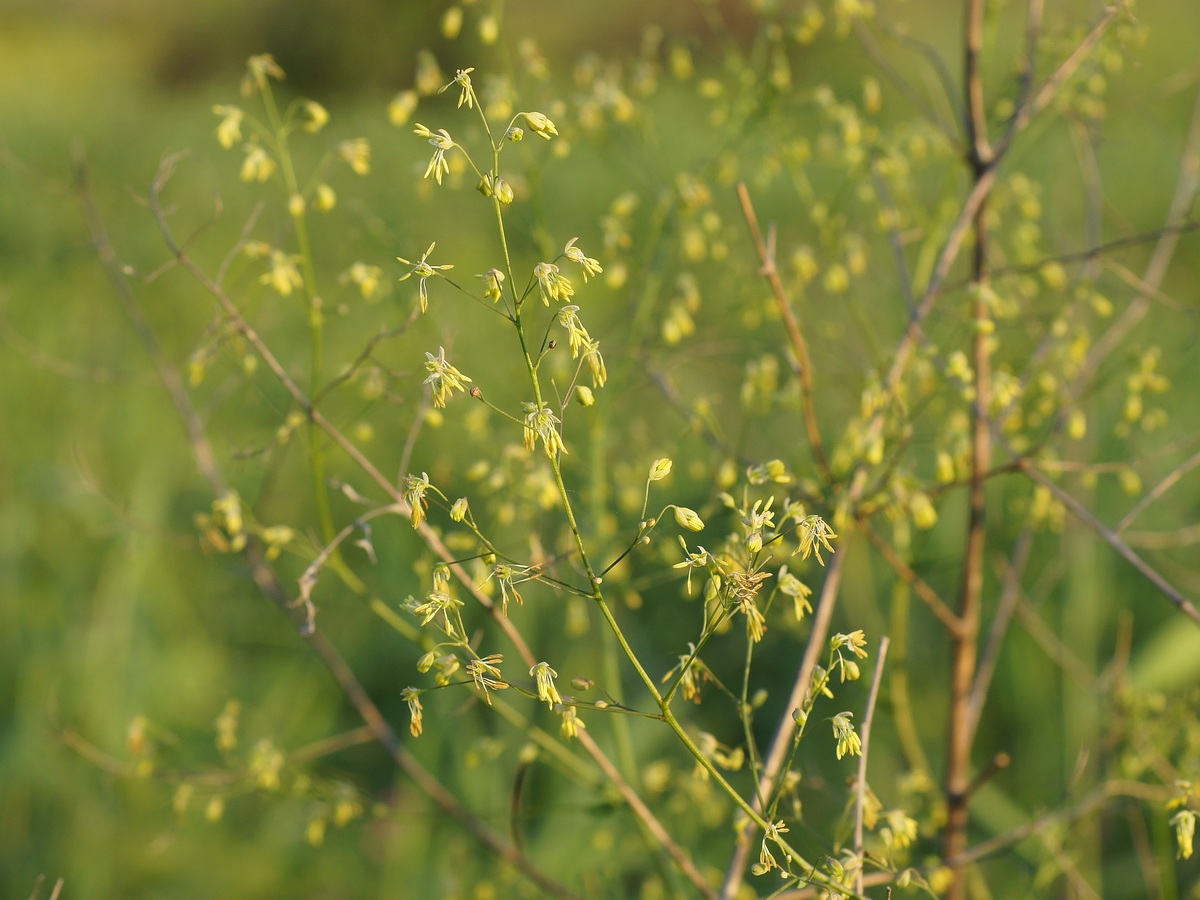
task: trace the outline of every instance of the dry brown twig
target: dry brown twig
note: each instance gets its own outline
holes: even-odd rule
[[[797,375],[802,388],[804,422],[811,450],[823,477],[828,481],[832,478],[816,419],[812,365],[807,343],[792,308],[793,304],[780,278],[776,264],[774,234],[772,230],[769,240],[764,240],[748,190],[744,183],[738,183],[737,191],[743,214],[760,261],[760,273],[769,285],[787,332]]]
[[[998,165],[1013,143],[1038,113],[1045,109],[1099,40],[1118,11],[1107,9],[1083,40],[1036,91],[1030,86],[1040,27],[1041,0],[1030,0],[1028,38],[1022,70],[1028,77],[1009,127],[995,145],[990,147],[982,130],[984,96],[978,68],[983,0],[970,0],[965,26],[965,87],[964,128],[969,138],[966,154],[973,181],[939,250],[929,280],[912,310],[907,327],[896,345],[883,385],[889,397],[897,390],[923,334],[923,324],[943,294],[950,273],[971,233],[976,237],[971,280],[980,281],[985,273],[983,211],[995,183]],[[956,613],[940,616],[949,629],[954,653],[947,786],[950,810],[947,855],[956,856],[966,837],[966,790],[970,782],[970,741],[965,727],[976,661],[985,528],[984,485],[989,474],[991,435],[986,416],[976,415],[973,427],[971,510],[960,607]],[[722,896],[732,897],[748,862],[750,836],[742,834],[728,868]],[[987,404],[987,344],[980,333],[975,340],[976,411]],[[805,659],[792,692],[793,699],[807,690],[808,657],[815,658],[814,646],[825,638],[815,618]],[[851,509],[863,498],[865,479],[850,476],[848,502]],[[875,438],[883,431],[885,411],[882,407],[868,423],[867,433]],[[755,242],[764,264],[764,274],[770,278],[769,249],[760,236]],[[777,774],[766,769],[759,785],[772,784]],[[831,615],[835,595],[822,592],[822,608],[828,598]],[[965,883],[960,877],[951,895],[960,897]],[[775,745],[788,729],[785,722],[775,736]],[[787,306],[786,294],[776,290],[777,301]],[[979,316],[982,300],[977,298],[975,315]],[[930,604],[936,613],[942,604]]]
[[[35,882],[35,886],[31,895],[30,900],[39,900],[42,886],[45,880],[45,874],[39,874]],[[58,900],[64,885],[64,879],[60,877],[56,881],[49,896],[49,900]]]
[[[1190,600],[1138,554],[1114,531],[1106,526],[1083,504],[1041,471],[1032,460],[1023,460],[1020,469],[1030,478],[1047,489],[1076,517],[1087,526],[1144,576],[1188,618],[1200,626],[1200,611]]]

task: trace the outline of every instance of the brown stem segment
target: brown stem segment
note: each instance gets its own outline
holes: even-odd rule
[[[986,196],[978,203],[971,221],[970,302],[975,329],[972,352],[975,375],[975,394],[971,415],[971,463],[968,522],[961,591],[957,613],[958,628],[951,632],[950,700],[947,739],[945,789],[947,810],[943,839],[943,857],[950,860],[960,855],[967,845],[971,775],[972,718],[971,697],[977,663],[987,519],[986,482],[991,456],[991,433],[987,412],[990,395],[990,353],[992,338],[986,325],[990,321],[983,290],[987,280]],[[971,0],[967,9],[965,43],[965,122],[967,134],[966,161],[976,187],[985,179],[995,162],[984,131],[986,118],[983,87],[979,68],[984,0]],[[958,868],[947,895],[948,900],[963,900],[967,894],[964,871]]]
[[[791,302],[777,270],[773,240],[764,240],[748,190],[744,183],[738,183],[737,188],[740,204],[761,263],[760,272],[769,284],[787,332],[803,394],[803,412],[806,431],[814,457],[823,475],[827,480],[832,477],[821,439],[815,412],[811,361],[806,341],[791,306]]]

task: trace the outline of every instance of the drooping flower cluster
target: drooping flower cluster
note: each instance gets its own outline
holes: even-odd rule
[[[425,369],[430,373],[423,383],[430,385],[435,408],[444,408],[447,399],[454,390],[465,392],[472,379],[461,372],[446,360],[444,347],[439,347],[439,352],[436,356],[426,351]]]

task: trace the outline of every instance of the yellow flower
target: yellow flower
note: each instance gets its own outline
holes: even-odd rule
[[[256,144],[247,146],[247,154],[242,166],[240,176],[243,181],[255,181],[262,182],[268,180],[274,173],[276,164],[264,148]]]
[[[526,449],[532,451],[536,446],[538,438],[542,438],[544,451],[547,457],[553,459],[559,452],[566,454],[567,450],[561,436],[555,426],[561,422],[545,405],[540,406],[534,403],[524,402],[522,406],[526,413],[523,425],[524,443]]]
[[[831,650],[837,651],[842,647],[847,647],[859,658],[867,658],[865,631],[859,629],[848,634],[842,633],[836,634],[831,640]]]
[[[260,535],[266,546],[266,559],[271,560],[277,559],[284,547],[294,539],[294,530],[287,525],[277,525],[264,528]]]
[[[398,281],[404,281],[416,274],[419,280],[419,299],[422,313],[426,312],[428,304],[427,279],[435,274],[440,270],[447,270],[453,268],[452,264],[439,265],[435,266],[426,262],[427,258],[435,248],[437,242],[433,242],[417,262],[413,263],[403,258],[397,257],[399,262],[412,267],[409,272],[402,276]]]
[[[493,654],[489,656],[469,661],[466,667],[467,673],[471,675],[476,685],[483,693],[486,702],[490,705],[491,701],[489,691],[506,689],[510,686],[504,680],[499,666],[502,661],[502,654]]]
[[[241,708],[239,701],[230,699],[226,703],[222,712],[216,721],[215,725],[217,733],[216,744],[218,749],[222,752],[228,752],[236,748],[238,741],[238,724]]]
[[[559,268],[553,264],[543,262],[534,267],[534,275],[539,285],[541,296],[545,305],[549,306],[549,299],[560,301],[568,300],[574,294],[574,290],[569,280],[560,274]]]
[[[562,718],[561,733],[564,738],[577,738],[579,730],[585,727],[584,723],[579,718],[575,706],[564,706],[561,712]]]
[[[335,207],[337,201],[337,197],[335,192],[330,185],[322,182],[317,185],[314,200],[314,206],[319,210],[326,213]]]
[[[278,790],[281,784],[280,776],[286,760],[283,753],[268,739],[262,739],[256,744],[251,753],[249,766],[251,774],[255,776],[256,784],[265,790]]]
[[[358,286],[361,294],[364,298],[369,299],[379,292],[381,284],[382,268],[359,261],[355,263],[341,275],[339,280],[343,283],[352,283]]]
[[[580,350],[586,348],[591,342],[590,336],[577,315],[579,307],[575,305],[566,305],[560,309],[558,317],[559,322],[567,331],[572,358],[578,358]]]
[[[250,57],[247,64],[249,75],[253,80],[254,84],[261,90],[267,88],[267,78],[271,77],[277,80],[284,80],[286,74],[276,62],[271,54],[258,54]]]
[[[585,284],[592,275],[600,274],[603,270],[600,264],[596,259],[586,256],[582,250],[574,246],[578,238],[574,238],[565,246],[564,255],[571,261],[581,265]]]
[[[410,714],[410,732],[413,737],[419,737],[423,729],[423,709],[419,698],[420,690],[414,687],[406,687],[401,693],[402,699],[407,703]]]
[[[416,91],[410,89],[398,93],[389,104],[387,110],[389,119],[394,126],[402,126],[407,123],[412,114],[417,108],[419,97]]]
[[[650,481],[659,481],[666,477],[671,472],[672,466],[672,460],[668,458],[661,458],[654,461],[650,468],[648,476]]]
[[[917,491],[909,498],[909,504],[914,522],[919,529],[927,530],[933,527],[938,521],[938,514],[928,495],[923,492]]]
[[[1194,853],[1194,839],[1197,816],[1196,812],[1188,809],[1182,809],[1169,820],[1169,824],[1175,827],[1178,849],[1176,859],[1189,859]]]
[[[212,822],[218,821],[222,818],[224,810],[224,798],[219,796],[215,796],[210,799],[205,808],[205,817],[207,821]]]
[[[490,13],[485,15],[480,19],[479,26],[479,33],[481,42],[485,45],[494,45],[498,39],[499,33],[499,23],[496,17]]]
[[[303,281],[296,264],[297,257],[290,256],[280,250],[271,250],[271,270],[260,277],[260,282],[269,285],[282,296],[289,296],[293,290],[303,287]]]
[[[463,20],[463,13],[461,8],[456,5],[448,8],[443,16],[441,23],[441,28],[443,36],[450,40],[456,39],[460,32]]]
[[[341,142],[338,146],[338,155],[357,175],[367,175],[370,170],[370,144],[366,138],[357,138]]]
[[[439,346],[439,354],[436,356],[426,351],[425,369],[431,374],[422,382],[431,386],[435,408],[444,408],[447,399],[454,390],[467,391],[466,384],[473,379],[459,371],[446,360],[444,348]]]
[[[410,518],[413,529],[418,528],[425,518],[425,511],[428,505],[426,494],[431,486],[427,473],[423,472],[419,478],[413,475],[406,475],[403,481],[404,499],[411,509]],[[426,624],[428,619],[421,623]]]
[[[419,94],[425,96],[435,94],[446,80],[435,56],[427,50],[418,52],[416,74],[416,89]]]
[[[815,553],[819,563],[825,565],[821,554],[822,547],[830,553],[835,552],[829,540],[838,537],[823,519],[816,515],[810,515],[799,522],[800,544],[795,553],[800,553],[805,560]]]
[[[545,661],[536,664],[530,670],[529,675],[534,676],[539,700],[545,701],[551,709],[562,700],[552,680],[557,676],[557,672],[550,667]]]
[[[832,720],[832,725],[837,743],[836,748],[836,755],[839,760],[848,754],[853,755],[861,755],[861,740],[855,731],[851,722],[852,712],[845,711],[834,716]]]
[[[482,279],[484,286],[484,296],[495,302],[500,301],[502,294],[502,283],[505,279],[504,273],[494,267],[486,272],[475,277]]]
[[[423,177],[428,179],[432,173],[439,186],[442,182],[442,176],[450,171],[449,165],[445,159],[445,154],[456,145],[448,132],[444,129],[439,129],[435,133],[422,124],[417,123],[414,133],[427,139],[429,143],[435,147],[435,152],[428,165]]]
[[[222,120],[218,126],[216,134],[218,141],[223,148],[228,149],[241,139],[241,132],[240,127],[244,114],[242,110],[236,106],[220,105],[214,105],[211,110],[216,114],[222,116]]]
[[[553,136],[557,136],[558,132],[556,127],[552,120],[540,112],[523,112],[521,114],[525,120],[527,127],[536,134],[544,139],[548,140]]]
[[[474,71],[473,66],[466,69],[459,69],[452,81],[444,85],[438,90],[439,94],[445,91],[454,84],[458,84],[461,88],[457,106],[467,105],[469,109],[474,108],[475,96],[469,72]]]
[[[523,605],[524,601],[516,586],[519,581],[528,580],[529,568],[516,567],[505,564],[498,564],[493,569],[485,581],[490,581],[495,578],[501,593],[501,605],[502,615],[507,618],[510,597],[519,604]]]
[[[269,243],[258,241],[248,241],[243,246],[243,252],[252,259],[258,259],[263,258],[270,254],[272,249]]]
[[[302,105],[308,117],[304,125],[305,130],[314,133],[319,131],[326,125],[329,120],[329,115],[326,109],[320,104],[312,100],[305,100]]]
[[[584,359],[589,368],[592,377],[593,387],[603,387],[607,379],[607,370],[600,350],[598,341],[590,341],[586,346]]]
[[[886,846],[892,849],[905,849],[911,846],[918,837],[918,822],[906,814],[904,810],[890,810],[885,815],[887,825],[880,829],[880,834]]]

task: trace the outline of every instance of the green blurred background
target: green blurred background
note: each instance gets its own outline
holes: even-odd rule
[[[337,183],[343,216],[315,225],[318,254],[383,263],[415,256],[435,238],[464,274],[487,268],[491,246],[461,229],[473,192],[441,192],[435,203],[415,186],[425,161],[414,137],[387,122],[387,101],[412,84],[418,50],[432,48],[445,70],[512,60],[520,35],[533,35],[549,61],[548,96],[571,91],[572,69],[584,53],[633,59],[648,24],[686,38],[699,70],[722,77],[730,43],[749,45],[753,17],[737,3],[722,4],[729,32],[708,32],[701,6],[681,2],[507,3],[500,45],[486,49],[469,28],[484,5],[468,5],[464,35],[451,43],[438,32],[445,4],[425,2],[43,2],[7,0],[0,6],[0,326],[0,595],[0,895],[28,897],[39,874],[65,879],[65,897],[283,897],[518,896],[523,889],[402,784],[382,752],[368,744],[333,755],[306,771],[319,787],[302,795],[233,791],[219,824],[206,821],[202,799],[181,813],[171,808],[177,774],[217,768],[212,725],[230,698],[242,702],[242,745],[264,738],[291,750],[359,725],[335,685],[275,610],[252,591],[237,558],[200,555],[192,519],[212,501],[192,469],[184,436],[96,259],[72,188],[74,160],[86,155],[95,197],[123,263],[147,274],[168,258],[142,197],[164,155],[190,150],[170,194],[182,233],[207,221],[217,195],[223,214],[194,250],[207,267],[218,263],[259,196],[237,182],[237,161],[215,144],[212,104],[235,101],[246,56],[271,51],[289,75],[280,92],[313,96],[331,110],[337,137],[368,136],[374,147],[371,176]],[[1171,192],[1199,74],[1194,57],[1200,5],[1159,0],[1139,6],[1149,41],[1109,90],[1101,153],[1107,237],[1158,228]],[[1047,538],[1031,593],[1091,677],[1111,658],[1123,616],[1131,621],[1135,684],[1171,693],[1196,682],[1196,637],[1150,589],[1084,532]],[[1074,766],[1104,728],[1089,685],[1073,683],[1025,633],[1014,634],[979,745],[1017,756],[1023,773],[979,800],[988,828],[1002,829],[1071,795]],[[681,170],[702,170],[712,158],[703,102],[691,88],[664,83],[638,142],[616,130],[538,172],[548,204],[536,214],[539,239],[551,247],[578,233],[585,248],[600,246],[600,219],[623,190],[639,194],[638,227],[647,232],[662,188]],[[535,783],[526,843],[541,866],[568,881],[581,868],[588,896],[635,896],[659,863],[637,841],[627,847],[622,812],[549,777]],[[589,327],[612,345],[614,433],[627,424],[641,456],[608,460],[638,473],[657,454],[697,461],[680,474],[678,503],[711,504],[711,465],[702,440],[662,399],[621,342],[627,290],[596,284]],[[430,726],[414,751],[503,830],[518,739],[474,708],[449,727]],[[1097,440],[1094,458],[1147,454],[1191,437],[1196,419],[1194,244],[1186,237],[1164,292],[1175,300],[1136,339],[1163,346],[1173,430],[1124,445]],[[766,338],[729,339],[749,289],[709,261],[699,335],[670,371],[696,396],[711,392],[734,404],[745,358],[772,348]],[[320,619],[400,731],[407,717],[398,691],[414,679],[415,651],[362,604],[329,594]],[[269,443],[287,402],[267,378],[240,392],[235,365],[210,373],[203,404],[224,462]],[[1070,137],[1049,123],[1017,166],[1042,182],[1048,232],[1060,251],[1086,243]],[[174,270],[136,291],[170,356],[183,367],[213,315],[209,299]],[[299,451],[270,459],[236,458],[226,468],[278,521],[308,521],[309,480]],[[458,365],[478,378],[490,368],[488,330],[451,317],[418,323],[394,363],[414,369],[422,351],[452,340]],[[1115,896],[1139,896],[1134,861],[1139,839],[1169,853],[1164,813],[1105,819],[1127,850],[1091,862]],[[379,565],[366,572],[372,590],[392,604],[423,588],[408,559],[418,550],[404,523],[377,526]],[[349,362],[367,334],[408,314],[407,285],[330,323],[330,369]],[[847,334],[853,308],[817,316],[816,366],[832,383],[860,380],[869,351]],[[796,83],[857,86],[870,65],[853,41],[816,46],[795,64]],[[866,566],[851,575],[838,625],[885,632],[889,575]],[[884,12],[952,57],[959,37],[953,2],[881,3]],[[413,467],[450,482],[465,464],[453,451],[463,435],[454,422],[420,436]],[[944,663],[935,651],[912,676],[930,751],[937,755]],[[651,603],[638,616],[645,650],[664,672],[679,650],[673,615]],[[952,527],[932,534],[919,550],[925,577],[952,591],[958,538]],[[304,839],[314,811],[351,789],[368,815],[327,833],[319,848]],[[533,639],[586,675],[596,663],[588,647],[566,650],[559,616],[522,622]],[[704,864],[724,865],[724,847],[686,804],[665,809],[664,818],[697,841]],[[131,721],[146,715],[159,761],[154,777],[140,777],[126,744]],[[1176,528],[1200,514],[1200,489],[1192,479],[1177,489],[1157,525]],[[258,304],[288,362],[304,358],[305,330]],[[1184,590],[1200,591],[1193,547],[1155,559]],[[765,421],[741,441],[749,453],[795,441],[795,429]],[[1100,518],[1115,521],[1131,502],[1106,482],[1095,493]],[[760,216],[784,222],[797,215],[794,194],[764,195]],[[679,758],[655,729],[637,733],[640,759]],[[1118,418],[1119,377],[1111,394],[1095,396],[1093,434]],[[668,292],[676,269],[634,248],[653,284]],[[1090,21],[1094,5],[1050,3],[1052,24]],[[894,295],[882,253],[863,308]],[[394,462],[406,431],[376,423],[383,460]],[[785,640],[763,655],[785,684],[795,664]],[[827,398],[830,421],[857,404],[857,392]],[[727,184],[715,202],[737,236],[734,198]],[[813,762],[813,780],[839,782],[849,770]],[[1009,890],[1035,890],[1036,874],[1025,861]],[[1185,897],[1197,866],[1179,864],[1175,884]],[[1121,260],[1137,272],[1147,250],[1134,247]],[[997,59],[990,75],[1011,79],[1011,59]],[[350,401],[336,411],[349,428],[358,420]],[[442,98],[434,123],[449,121],[452,98]],[[769,116],[748,139],[771,140]],[[1019,22],[1018,4],[999,4],[1000,15]],[[397,416],[411,417],[415,399],[398,400]],[[813,811],[838,812],[815,791]],[[654,599],[657,581],[630,589]],[[915,643],[937,630],[917,621]]]

